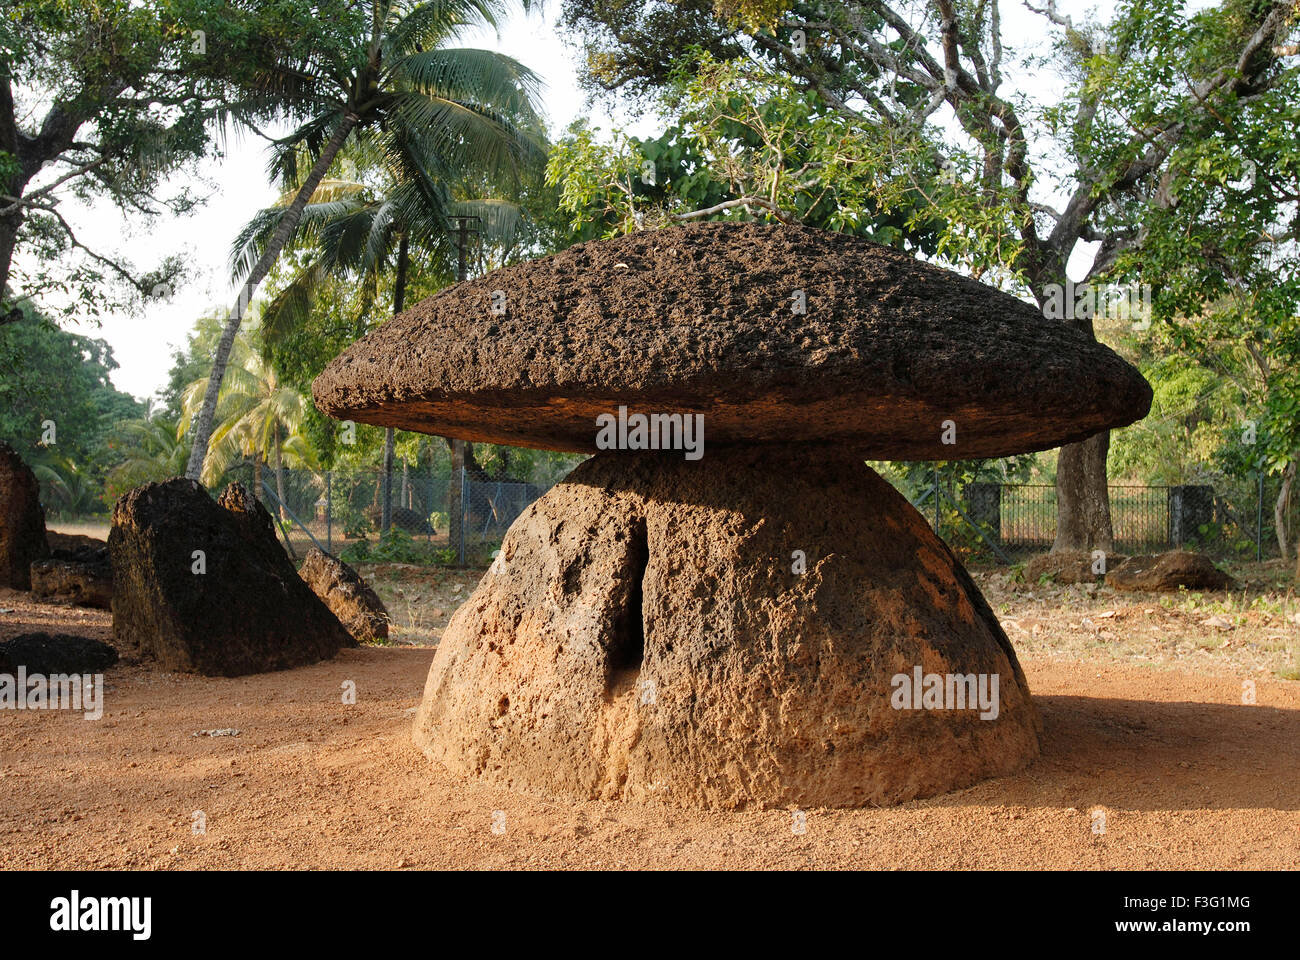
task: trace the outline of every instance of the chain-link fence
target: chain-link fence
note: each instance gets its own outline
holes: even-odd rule
[[[539,472],[541,483],[506,476],[492,477],[479,467],[460,468],[453,483],[450,462],[436,459],[433,466],[418,467],[400,462],[388,477],[389,509],[384,513],[385,472],[374,467],[315,472],[244,463],[228,470],[213,491],[234,480],[256,490],[270,513],[281,520],[281,534],[290,554],[300,558],[312,545],[351,560],[369,559],[485,566],[512,522],[573,466],[559,462]],[[1295,561],[1295,538],[1300,535],[1300,494],[1278,505],[1282,478],[1254,475],[1240,478],[1215,478],[1212,483],[1175,485],[1111,485],[1109,495],[1116,550],[1128,553],[1155,552],[1185,545],[1224,559],[1267,560],[1282,556],[1277,531],[1279,519],[1288,539],[1288,560]],[[1055,539],[1058,509],[1056,488],[1050,484],[958,483],[941,478],[912,492],[911,501],[958,553],[1006,562],[1020,555],[1049,550]],[[92,536],[107,537],[107,517],[91,516],[62,523]]]
[[[380,470],[334,470],[318,472],[242,465],[228,472],[227,479],[239,481],[257,494],[273,517],[279,517],[286,549],[298,557],[313,545],[347,559],[405,560],[465,565],[486,564],[512,522],[549,487],[512,478],[495,479],[462,467],[454,477],[447,464],[423,471],[400,466],[387,476],[388,506],[385,511],[385,473]]]
[[[1116,549],[1127,553],[1148,553],[1188,546],[1222,557],[1264,560],[1280,556],[1275,507],[1281,488],[1280,478],[1254,477],[1241,482],[1224,480],[1213,484],[1158,485],[1110,485],[1109,502]],[[926,492],[916,501],[948,542],[964,545],[971,553],[990,553],[1005,558],[1008,554],[1040,552],[1050,549],[1055,539],[1058,507],[1056,487],[1043,484],[968,483],[957,500],[941,487],[937,512],[932,493]],[[1284,528],[1297,531],[1300,503],[1282,504]]]

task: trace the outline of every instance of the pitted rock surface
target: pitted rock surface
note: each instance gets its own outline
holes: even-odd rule
[[[1141,419],[1149,409],[1152,390],[1134,367],[1066,322],[1046,319],[1036,308],[990,287],[861,238],[809,228],[748,223],[701,223],[580,244],[546,258],[507,267],[441,291],[373,331],[333,360],[312,386],[317,407],[332,417],[478,441],[579,452],[596,451],[596,418],[626,404],[630,413],[703,414],[707,445],[782,444],[832,445],[870,459],[957,459],[996,457],[1054,447]],[[955,444],[943,443],[947,420],[955,424]],[[794,312],[801,293],[807,312]]]
[[[837,807],[900,803],[1017,771],[1038,756],[1039,719],[1011,644],[966,571],[902,496],[859,461],[810,459],[796,451],[711,452],[700,465],[664,456],[605,453],[585,462],[520,516],[503,541],[501,558],[451,620],[432,663],[413,736],[430,758],[458,774],[553,797],[646,800],[720,808],[793,804]],[[892,706],[892,678],[920,666],[925,674],[997,675],[1000,703],[996,719],[980,719],[977,710],[900,710]],[[795,551],[802,551],[807,572],[795,573]]]

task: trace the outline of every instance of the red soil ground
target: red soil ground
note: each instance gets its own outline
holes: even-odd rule
[[[106,713],[98,723],[60,712],[0,712],[0,867],[5,868],[740,868],[1295,868],[1300,866],[1300,682],[1272,678],[1268,672],[1073,656],[1035,647],[1021,660],[1046,723],[1041,759],[1021,774],[890,809],[807,811],[804,833],[792,811],[713,813],[654,805],[551,802],[456,780],[429,763],[410,743],[412,717],[433,652],[429,647],[393,646],[343,652],[336,660],[283,673],[222,680],[160,673],[140,664],[123,664],[107,672]],[[28,595],[0,589],[0,638],[39,628],[111,639],[109,613],[31,603]],[[1256,680],[1257,704],[1242,704],[1242,676]],[[195,736],[196,732],[235,727],[239,736]],[[356,705],[342,703],[343,684],[355,682]],[[206,815],[206,834],[192,831],[195,810]],[[1105,812],[1105,833],[1093,832],[1097,810]]]

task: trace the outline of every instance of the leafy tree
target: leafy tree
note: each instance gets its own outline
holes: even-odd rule
[[[815,91],[800,88],[790,77],[775,73],[756,73],[746,63],[716,61],[706,52],[698,52],[690,70],[677,69],[662,94],[664,111],[676,119],[660,136],[643,141],[617,130],[604,142],[582,120],[553,148],[548,165],[548,183],[561,187],[560,204],[572,217],[571,230],[608,236],[652,226],[710,218],[763,218],[861,234],[883,244],[935,254],[939,225],[921,213],[927,198],[903,185],[882,204],[875,195],[877,169],[868,161],[864,139],[846,136],[839,119]]]
[[[168,180],[217,148],[213,138],[230,118],[253,124],[275,119],[313,93],[291,66],[304,64],[312,51],[338,45],[331,38],[348,29],[364,29],[364,22],[348,0],[264,3],[253,0],[28,0],[0,9],[0,318],[14,317],[13,304],[58,291],[69,300],[68,310],[84,317],[96,313],[110,299],[109,288],[123,288],[129,300],[173,287],[183,267],[179,256],[142,269],[121,253],[92,249],[81,240],[59,206],[67,198],[107,198],[125,213],[143,218],[190,213],[203,199],[193,188],[170,188]],[[282,71],[266,70],[268,63],[283,64]],[[15,251],[23,252],[15,272]]]
[[[471,217],[479,224],[474,233],[504,246],[511,244],[519,222],[519,207],[503,199],[464,199],[468,182],[492,186],[517,179],[517,165],[499,162],[503,158],[527,157],[536,140],[537,131],[506,127],[497,134],[508,143],[493,155],[469,157],[416,130],[402,129],[378,142],[352,148],[343,161],[357,171],[357,178],[323,180],[304,207],[299,225],[286,246],[307,256],[306,262],[277,294],[264,313],[263,337],[272,348],[307,318],[318,287],[330,277],[354,277],[362,284],[364,308],[368,309],[380,278],[392,272],[392,314],[403,310],[412,266],[418,263],[425,288],[435,289],[454,278],[464,264],[452,236],[451,217]],[[265,250],[290,198],[287,193],[278,206],[260,212],[236,240],[235,259],[237,273],[249,268]],[[391,515],[391,475],[395,451],[396,430],[386,430],[381,498],[381,530],[387,532]],[[454,459],[462,449],[453,441]]]
[[[179,422],[183,414],[183,401],[185,393],[190,384],[210,372],[211,361],[224,322],[218,308],[202,315],[196,320],[186,337],[185,345],[172,351],[172,362],[166,382],[157,392],[158,412],[172,421]],[[183,475],[186,463],[182,462],[173,476]]]
[[[294,233],[306,207],[346,142],[352,137],[383,155],[399,155],[408,144],[434,144],[447,167],[496,166],[527,159],[520,145],[528,142],[527,131],[538,129],[534,103],[538,81],[534,74],[512,59],[490,51],[443,48],[459,28],[470,23],[495,23],[503,0],[443,0],[421,3],[372,0],[349,8],[367,14],[365,28],[340,34],[335,45],[324,45],[301,57],[264,62],[265,94],[272,97],[281,85],[289,84],[315,107],[305,121],[280,142],[275,169],[285,187],[297,189],[293,200],[282,210],[260,257],[245,266],[244,286],[219,339],[204,404],[196,416],[187,477],[200,474],[213,425],[216,403],[235,335],[251,298]],[[421,171],[411,170],[409,179],[418,180]],[[306,165],[306,176],[299,176],[299,164]]]
[[[67,484],[83,484],[96,492],[112,455],[107,443],[116,422],[141,416],[144,405],[113,387],[109,375],[117,366],[110,346],[105,341],[63,331],[47,318],[25,307],[19,320],[0,326],[0,438],[7,440],[28,463],[44,462],[54,471],[63,470]]]
[[[261,496],[261,465],[269,461],[274,465],[282,523],[284,519],[284,455],[311,469],[317,466],[311,448],[297,432],[307,403],[299,392],[280,383],[272,367],[255,347],[251,331],[245,331],[236,341],[232,356],[235,360],[216,407],[217,420],[202,477],[204,483],[212,485],[239,460],[252,457],[254,468],[254,496]],[[210,380],[201,377],[187,388],[183,402],[182,432],[189,428],[197,411],[202,408]]]
[[[1244,407],[1242,391],[1222,373],[1212,372],[1181,353],[1171,352],[1140,364],[1140,369],[1153,387],[1153,401],[1150,416],[1118,433],[1109,454],[1109,471],[1112,476],[1136,478],[1155,484],[1180,484],[1212,479],[1204,475],[1216,458],[1226,431],[1239,426]]]
[[[56,514],[67,517],[75,517],[100,512],[103,508],[100,485],[79,465],[68,457],[45,453],[30,465],[41,486],[43,501],[47,509]]]
[[[1242,401],[1237,423],[1223,425],[1222,434],[1236,451],[1219,450],[1222,461],[1281,478],[1273,513],[1281,555],[1289,557],[1288,508],[1300,453],[1300,257],[1297,210],[1300,199],[1300,65],[1294,47],[1268,28],[1268,19],[1288,13],[1280,5],[1232,3],[1184,23],[1156,18],[1130,20],[1133,42],[1185,47],[1196,64],[1216,65],[1242,52],[1223,74],[1228,93],[1214,97],[1212,113],[1192,108],[1182,100],[1182,82],[1160,58],[1122,58],[1108,64],[1100,81],[1130,91],[1125,121],[1140,129],[1173,123],[1178,135],[1168,146],[1155,191],[1132,209],[1130,233],[1113,244],[1114,275],[1151,284],[1155,292],[1151,313],[1156,330],[1209,375],[1231,381]],[[1292,5],[1286,26],[1295,34],[1297,11]],[[1195,86],[1214,86],[1215,73]],[[1098,150],[1098,162],[1109,162],[1105,152]]]
[[[844,136],[858,139],[859,157],[883,209],[917,190],[937,209],[920,215],[943,220],[938,251],[948,261],[1014,283],[1044,305],[1067,283],[1066,264],[1080,242],[1099,244],[1088,278],[1097,281],[1128,274],[1121,257],[1141,250],[1146,216],[1156,214],[1177,174],[1180,145],[1231,132],[1244,106],[1290,96],[1293,72],[1281,63],[1294,52],[1295,4],[1278,0],[1228,0],[1217,8],[1186,16],[1180,0],[1121,3],[1111,24],[1076,25],[1049,0],[1039,9],[1055,42],[1050,59],[1071,84],[1063,102],[1039,109],[1024,92],[1005,91],[1004,68],[1014,54],[1003,42],[998,3],[961,4],[953,0],[851,0],[833,5],[772,0],[727,0],[715,4],[710,25],[701,4],[687,5],[686,30],[676,35],[646,28],[670,5],[663,0],[631,6],[602,0],[566,0],[566,18],[594,29],[597,45],[587,63],[591,82],[653,89],[691,57],[693,46],[712,31],[752,51],[750,71],[761,78],[786,75],[820,96],[839,118]],[[1107,432],[1060,450],[1057,474],[1059,512],[1055,549],[1111,548],[1113,541],[1106,487]],[[1084,309],[1067,320],[1092,335],[1094,318]]]
[[[157,482],[181,475],[188,456],[188,445],[178,418],[163,411],[156,411],[152,416],[119,423],[109,444],[117,460],[105,479],[105,499],[115,499],[137,486],[150,482]]]

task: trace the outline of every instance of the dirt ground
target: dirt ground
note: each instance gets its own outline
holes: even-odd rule
[[[1239,594],[1132,595],[1018,582],[1003,569],[974,573],[1018,649],[1045,723],[1042,757],[1024,773],[890,809],[710,813],[656,805],[552,802],[458,780],[430,764],[410,743],[410,726],[434,648],[446,620],[475,584],[478,573],[386,566],[367,569],[394,615],[393,643],[344,652],[333,661],[282,673],[223,680],[162,673],[126,662],[106,674],[106,715],[96,723],[65,712],[0,712],[0,868],[218,869],[223,868],[921,868],[1300,868],[1300,682],[1296,681],[1297,598],[1268,584],[1268,570]],[[0,639],[37,628],[111,639],[108,612],[33,603],[27,594],[0,589]],[[1255,686],[1256,703],[1243,704],[1243,682]],[[342,702],[347,680],[355,684],[356,704]],[[238,735],[195,735],[232,728]]]

